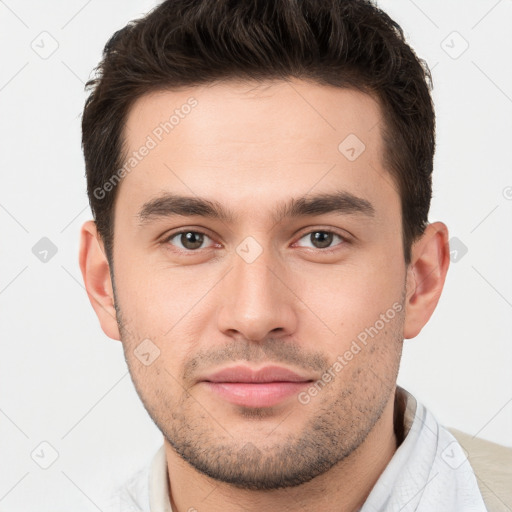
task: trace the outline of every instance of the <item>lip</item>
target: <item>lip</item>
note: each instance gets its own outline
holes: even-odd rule
[[[225,368],[206,377],[201,380],[217,383],[221,382],[226,383],[260,383],[283,382],[309,382],[311,379],[302,376],[286,368],[277,366],[266,366],[256,370],[245,366],[238,365],[233,367]]]
[[[270,407],[278,404],[297,393],[312,382],[310,378],[302,376],[286,368],[277,366],[268,366],[255,370],[245,366],[236,366],[220,370],[200,380],[215,394],[221,398],[233,404],[248,407]]]

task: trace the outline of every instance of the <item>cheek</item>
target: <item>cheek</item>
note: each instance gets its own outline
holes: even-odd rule
[[[193,265],[179,268],[158,264],[149,266],[147,262],[139,264],[133,262],[116,270],[116,293],[126,326],[133,325],[140,333],[147,332],[160,337],[172,336],[175,331],[179,331],[201,308],[202,299],[214,288],[219,278],[213,269]]]
[[[378,258],[369,259],[338,265],[310,267],[304,272],[295,271],[294,288],[306,307],[304,319],[310,319],[302,326],[307,330],[309,324],[317,329],[322,329],[338,348],[341,340],[345,344],[366,328],[371,326],[390,309],[392,316],[402,301],[405,268],[398,258],[387,258],[383,255]]]
[[[166,357],[165,350],[161,352],[160,356],[149,365],[142,364],[140,360],[132,354],[128,355],[125,350],[132,380],[139,396],[142,402],[152,418],[157,419],[168,416],[169,411],[174,410],[179,402],[184,400],[184,392],[183,387],[179,384],[180,380],[179,370],[171,365],[175,359],[169,359]]]
[[[173,390],[173,395],[180,392],[179,383],[182,378],[184,363],[194,355],[198,348],[197,344],[205,328],[205,322],[212,316],[206,311],[208,292],[218,280],[211,276],[201,276],[199,271],[191,266],[187,269],[166,268],[133,262],[129,265],[123,262],[124,266],[116,267],[116,298],[118,302],[122,326],[121,330],[124,352],[139,392],[144,394],[144,389],[154,390],[159,388]],[[156,397],[147,396],[147,401],[152,402]]]

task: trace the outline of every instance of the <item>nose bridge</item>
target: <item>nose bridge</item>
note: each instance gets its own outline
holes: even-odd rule
[[[233,268],[228,276],[227,295],[224,295],[219,316],[219,328],[224,331],[238,331],[247,339],[256,341],[263,339],[273,331],[272,336],[276,335],[279,329],[280,335],[293,332],[296,327],[296,321],[293,304],[293,295],[283,283],[284,279],[284,273],[278,257],[272,253],[272,249],[257,248],[255,244],[249,240],[247,244],[241,243],[233,259]]]
[[[270,300],[278,293],[275,273],[276,275],[276,266],[275,262],[276,258],[272,258],[268,250],[253,261],[249,262],[240,257],[235,258],[235,266],[233,275],[235,288],[237,289],[238,300],[247,303],[254,302],[256,304],[264,300]]]

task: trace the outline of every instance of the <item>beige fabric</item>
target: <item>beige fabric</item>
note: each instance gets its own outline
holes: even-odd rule
[[[402,387],[397,386],[396,393],[398,395],[402,395],[406,400],[406,407],[404,413],[403,419],[404,427],[404,434],[406,437],[409,432],[413,422],[416,414],[417,404],[415,397]]]
[[[512,512],[512,449],[480,438],[475,438],[470,435],[454,429],[448,429],[467,453],[469,461],[474,471],[483,498],[489,512]]]

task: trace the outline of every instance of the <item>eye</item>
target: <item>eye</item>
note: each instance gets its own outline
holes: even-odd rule
[[[193,251],[201,248],[206,239],[212,241],[206,234],[198,231],[187,230],[175,233],[166,238],[165,242],[178,248],[179,249],[187,251]]]
[[[316,249],[329,249],[334,239],[337,238],[342,242],[335,245],[340,245],[346,241],[346,239],[340,235],[331,231],[325,230],[317,230],[309,233],[299,239],[299,241],[304,239],[310,242],[311,244],[304,247],[310,247]]]

